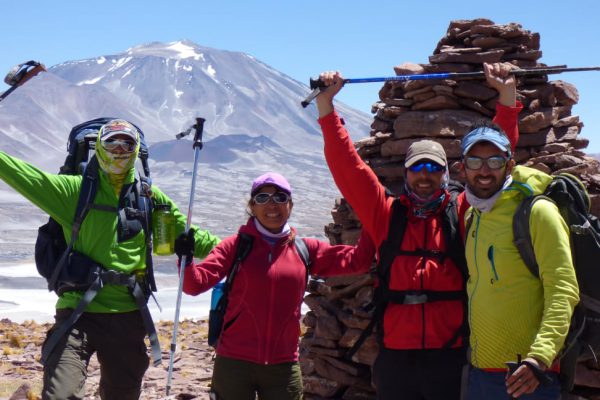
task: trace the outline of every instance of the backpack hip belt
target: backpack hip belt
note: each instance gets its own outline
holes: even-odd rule
[[[63,282],[59,290],[61,294],[70,290],[85,291],[81,300],[68,319],[62,323],[58,327],[48,338],[43,347],[40,362],[45,363],[59,341],[82,315],[87,307],[106,284],[127,287],[134,300],[141,314],[144,327],[149,338],[152,350],[152,355],[155,366],[161,363],[161,351],[156,330],[147,304],[148,296],[151,292],[149,284],[144,275],[137,272],[129,274],[107,269],[78,252],[73,252],[69,260],[76,258],[78,268],[88,268],[85,281],[69,282]],[[90,260],[86,264],[85,260]]]

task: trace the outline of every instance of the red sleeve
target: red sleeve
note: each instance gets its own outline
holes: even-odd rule
[[[190,295],[197,295],[206,291],[214,286],[226,276],[232,266],[235,256],[235,246],[237,235],[234,235],[225,239],[212,249],[206,258],[200,263],[194,262],[186,267],[184,273],[183,292]]]
[[[380,184],[377,177],[359,156],[352,142],[337,113],[335,111],[319,119],[324,138],[324,151],[326,160],[335,182],[340,191],[352,207],[376,246],[380,244],[386,237],[389,223],[391,200],[386,198],[384,187]]]
[[[511,149],[514,154],[519,139],[518,120],[518,116],[523,107],[521,102],[517,101],[515,107],[510,107],[497,103],[496,108],[496,114],[493,120],[493,122],[500,126],[504,130],[508,137],[511,144]]]
[[[369,271],[373,263],[376,251],[376,247],[367,232],[363,229],[360,237],[356,246],[338,245],[333,246],[321,241],[314,239],[304,239],[311,255],[311,259],[314,260],[311,266],[311,275],[321,276],[346,275],[365,273]]]

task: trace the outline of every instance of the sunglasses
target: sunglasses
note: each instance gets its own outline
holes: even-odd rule
[[[263,205],[267,203],[272,199],[274,203],[279,204],[284,204],[289,201],[290,197],[287,193],[283,192],[277,192],[273,194],[265,193],[261,193],[257,194],[253,197],[253,201],[257,204]]]
[[[474,170],[478,170],[482,168],[485,162],[490,170],[497,170],[502,168],[507,164],[507,159],[501,156],[494,156],[487,158],[483,158],[471,156],[464,159],[464,164],[467,169]]]
[[[132,140],[120,139],[114,139],[110,138],[102,141],[102,145],[107,151],[112,152],[120,148],[124,151],[129,153],[134,152],[136,147],[136,143]]]
[[[424,162],[420,163],[414,164],[409,167],[408,168],[409,171],[414,172],[419,172],[423,170],[423,168],[427,168],[426,169],[429,173],[440,172],[445,170],[445,167],[442,166],[436,163],[430,162]]]

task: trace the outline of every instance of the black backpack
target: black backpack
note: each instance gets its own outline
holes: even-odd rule
[[[580,292],[580,303],[576,306],[567,338],[560,356],[563,382],[570,391],[573,385],[575,364],[579,356],[589,350],[595,355],[600,349],[600,263],[600,222],[596,216],[590,214],[590,198],[585,186],[577,177],[566,173],[562,173],[554,176],[552,182],[548,185],[543,194],[526,198],[519,204],[513,219],[514,242],[524,262],[533,275],[539,278],[539,269],[534,252],[530,234],[529,219],[533,204],[540,199],[549,200],[556,204],[569,229],[571,252]]]
[[[39,228],[35,246],[35,259],[37,270],[48,281],[48,289],[60,295],[68,291],[81,291],[85,292],[81,301],[66,322],[50,336],[43,347],[41,360],[44,364],[59,339],[78,319],[103,286],[107,284],[127,286],[142,314],[145,327],[151,341],[155,366],[159,363],[161,355],[157,335],[147,305],[148,297],[157,290],[154,278],[152,258],[152,236],[151,215],[153,206],[150,195],[151,187],[148,163],[148,150],[142,131],[136,127],[140,133],[140,148],[139,155],[145,175],[140,175],[136,183],[125,188],[124,202],[119,209],[93,204],[98,188],[99,164],[93,152],[100,127],[115,118],[104,117],[85,122],[72,128],[68,141],[68,153],[64,163],[60,170],[60,174],[76,175],[80,173],[83,177],[81,189],[74,217],[70,243],[66,243],[61,225],[52,218]],[[118,236],[120,241],[129,239],[143,229],[145,233],[146,243],[146,272],[144,277],[130,275],[107,269],[84,254],[73,250],[73,246],[76,241],[82,224],[88,212],[91,208],[107,212],[119,212]]]
[[[215,348],[222,331],[228,327],[224,325],[224,318],[228,303],[228,296],[232,286],[235,277],[243,260],[247,257],[252,248],[254,237],[248,234],[239,232],[237,241],[234,261],[223,287],[223,292],[214,310],[210,310],[209,317],[208,344]],[[296,237],[294,241],[295,247],[306,268],[306,282],[308,282],[311,264],[308,250],[303,239]]]
[[[379,284],[375,289],[373,301],[374,309],[373,316],[369,324],[363,331],[356,342],[345,355],[346,359],[350,360],[370,335],[377,324],[378,340],[383,346],[383,319],[388,303],[403,304],[421,304],[434,301],[461,300],[463,304],[463,323],[452,338],[445,344],[444,348],[450,348],[461,336],[464,342],[469,334],[467,315],[467,296],[465,290],[455,291],[401,291],[391,290],[389,286],[390,281],[391,267],[395,258],[404,255],[420,255],[424,257],[437,258],[443,261],[444,257],[450,257],[459,269],[465,283],[468,278],[468,273],[464,249],[464,242],[461,235],[458,213],[457,197],[464,189],[460,183],[451,181],[448,187],[451,197],[442,215],[442,229],[444,236],[446,252],[426,250],[408,251],[401,250],[401,246],[408,221],[408,209],[400,201],[398,197],[393,200],[387,239],[379,247],[379,257],[376,272]]]

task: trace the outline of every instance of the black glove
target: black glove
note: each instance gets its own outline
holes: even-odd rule
[[[174,250],[177,255],[180,259],[185,256],[187,260],[192,260],[194,252],[195,246],[195,239],[194,235],[195,231],[193,229],[188,229],[190,231],[181,233],[175,240],[174,245]]]

